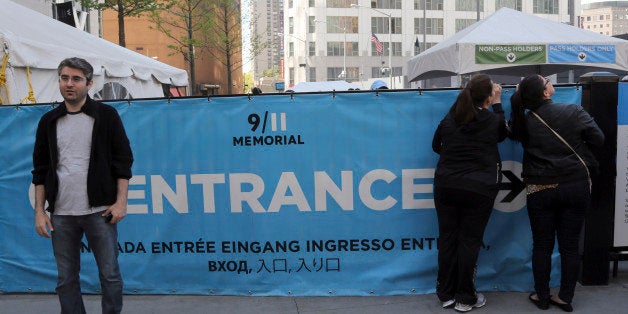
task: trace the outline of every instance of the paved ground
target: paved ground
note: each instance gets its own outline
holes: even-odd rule
[[[124,313],[135,314],[194,314],[198,313],[253,314],[306,314],[394,314],[417,313],[455,313],[454,310],[442,310],[434,294],[417,296],[362,297],[267,297],[160,295],[125,295]],[[578,284],[573,305],[576,313],[604,313],[619,314],[628,312],[628,262],[620,262],[618,278],[610,278],[608,286],[583,286]],[[0,314],[14,314],[35,313],[40,314],[59,313],[59,305],[55,295],[47,294],[0,294]],[[486,292],[487,303],[485,307],[473,310],[473,313],[536,313],[541,312],[527,300],[528,293],[498,292]],[[87,295],[85,301],[88,313],[100,313],[100,295]],[[542,313],[563,313],[556,306]]]

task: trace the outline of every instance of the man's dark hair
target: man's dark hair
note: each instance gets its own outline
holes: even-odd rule
[[[76,57],[68,58],[62,60],[58,67],[58,75],[60,75],[61,71],[64,67],[68,67],[81,70],[86,77],[88,82],[92,80],[93,76],[93,68],[91,64],[84,59]]]

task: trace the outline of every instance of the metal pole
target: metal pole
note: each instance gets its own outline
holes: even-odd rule
[[[346,82],[347,77],[346,66],[346,57],[347,41],[346,24],[344,28],[343,27],[344,34],[344,38],[343,57],[343,78]]]
[[[384,12],[374,8],[370,7],[365,7],[384,15],[388,17],[389,21],[388,23],[389,33],[389,80],[390,88],[393,88],[392,73],[392,51],[393,53],[392,46],[392,14],[388,14]],[[351,4],[351,7],[355,7],[358,8],[363,6],[356,4],[355,4]]]
[[[308,82],[308,70],[307,72],[308,63],[307,59],[308,55],[307,32],[306,34],[306,38],[304,42],[304,69],[305,75],[304,82]]]
[[[419,47],[419,52],[424,52],[422,51],[426,50],[426,26],[427,22],[426,17],[426,1],[428,0],[423,0],[423,41],[423,47]]]
[[[394,86],[392,78],[392,55],[393,51],[392,46],[392,15],[388,15],[389,19],[389,82],[391,86],[391,88],[394,88]]]

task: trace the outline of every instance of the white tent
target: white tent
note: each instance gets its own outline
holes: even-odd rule
[[[484,20],[479,21],[429,49],[415,56],[408,61],[408,79],[412,81],[480,72],[490,74],[496,74],[525,76],[533,74],[549,75],[573,69],[577,67],[593,70],[609,69],[628,72],[628,41],[611,37],[503,7]]]
[[[300,92],[315,92],[338,91],[343,91],[354,90],[359,89],[359,87],[348,82],[344,81],[323,81],[321,82],[301,82],[297,84],[293,87],[287,89],[287,91]]]
[[[188,77],[186,71],[170,66],[70,26],[8,0],[0,0],[0,77],[5,76],[7,81],[0,81],[0,100],[4,103],[20,103],[29,93],[29,77],[36,101],[42,103],[62,100],[57,83],[57,66],[64,59],[70,57],[82,57],[94,66],[94,84],[89,93],[96,98],[109,99],[164,97],[162,84],[177,86],[188,86]]]

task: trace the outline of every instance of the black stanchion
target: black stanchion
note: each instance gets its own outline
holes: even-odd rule
[[[603,147],[592,150],[600,165],[598,173],[593,178],[592,203],[585,216],[584,235],[581,243],[582,253],[582,268],[580,283],[584,285],[607,285],[609,278],[609,254],[613,241],[613,226],[615,207],[616,158],[617,152],[617,121],[618,87],[619,76],[605,72],[593,72],[581,76],[580,81],[583,88],[582,105],[593,117],[605,136],[605,143]]]

